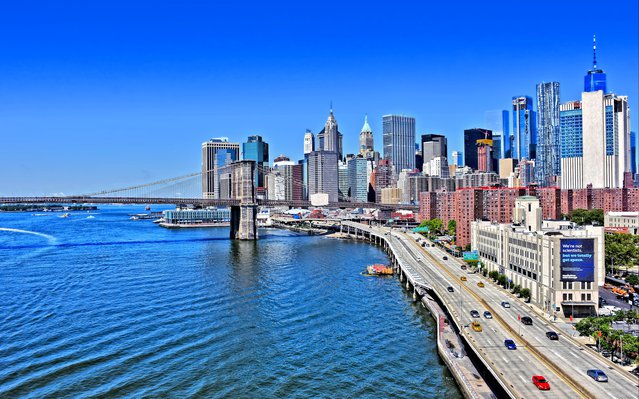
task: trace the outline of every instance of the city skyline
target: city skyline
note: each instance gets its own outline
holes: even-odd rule
[[[636,5],[630,5],[623,15],[604,10],[596,26],[582,24],[580,10],[555,8],[565,36],[557,29],[537,35],[525,55],[515,48],[507,33],[510,22],[504,10],[482,9],[490,22],[502,18],[505,26],[475,30],[466,28],[448,38],[437,32],[441,22],[427,28],[416,23],[419,16],[448,11],[444,5],[429,10],[413,5],[416,16],[407,16],[413,23],[391,35],[386,33],[388,23],[374,9],[344,8],[334,21],[345,32],[334,40],[307,32],[295,41],[288,36],[302,25],[293,21],[297,14],[320,12],[312,6],[292,10],[269,21],[262,20],[258,10],[248,13],[246,24],[260,20],[270,33],[255,39],[251,30],[217,40],[223,29],[183,11],[178,16],[195,18],[191,28],[182,23],[174,40],[167,40],[166,33],[151,38],[161,26],[135,20],[142,9],[132,9],[130,15],[120,16],[111,10],[102,10],[112,17],[92,27],[93,20],[72,19],[89,8],[47,24],[45,7],[33,12],[28,23],[18,17],[0,27],[5,35],[20,33],[12,44],[3,43],[3,87],[0,98],[4,105],[0,115],[5,142],[0,153],[3,174],[0,180],[1,195],[93,191],[185,174],[200,169],[199,145],[212,137],[228,136],[232,142],[243,143],[251,135],[261,135],[271,146],[271,159],[282,153],[296,160],[302,158],[305,128],[317,133],[324,125],[331,100],[344,140],[344,153],[357,153],[362,119],[367,114],[378,152],[382,146],[382,114],[402,114],[416,118],[416,137],[435,132],[448,137],[448,151],[463,151],[463,130],[484,126],[485,111],[508,108],[513,96],[534,96],[537,83],[558,81],[562,88],[562,101],[581,97],[583,77],[592,66],[592,35],[597,34],[597,65],[607,73],[609,91],[629,97],[632,131],[637,130],[637,70]],[[310,60],[328,47],[341,57],[336,66],[319,66]],[[364,16],[378,23],[364,34],[347,27]],[[472,7],[457,17],[458,25],[472,22]],[[112,22],[120,25],[131,41],[123,41],[125,34],[109,32]],[[396,42],[389,59],[375,51]],[[153,10],[158,17],[168,18],[168,8]],[[535,12],[540,23],[547,24],[540,12]],[[484,63],[468,62],[479,57],[488,60]],[[297,58],[298,62],[285,68],[286,62]],[[21,11],[13,8],[5,16]],[[295,46],[306,39],[305,46]]]

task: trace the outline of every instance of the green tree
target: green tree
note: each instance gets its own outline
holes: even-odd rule
[[[512,287],[512,293],[516,295],[516,294],[520,293],[522,288],[521,286],[517,284]]]
[[[492,280],[496,281],[499,275],[498,271],[490,271],[488,275]]]
[[[570,216],[570,220],[580,225],[588,225],[590,224],[603,225],[603,209],[594,209],[590,210],[582,209],[574,209]]]
[[[506,287],[508,281],[506,276],[502,274],[499,274],[497,279],[497,283],[501,286]]]
[[[449,220],[447,228],[448,231],[448,235],[453,236],[455,236],[456,232],[456,221],[454,220]]]
[[[628,234],[605,234],[605,251],[606,265],[608,269],[612,269],[616,267],[635,264],[639,258],[639,249],[637,246],[639,243],[639,237]]]
[[[635,274],[629,274],[625,279],[627,283],[633,286],[635,286],[639,285],[639,276],[638,276]]]
[[[530,289],[526,288],[522,288],[520,291],[520,296],[525,299],[530,299],[531,295],[531,293]]]
[[[469,243],[464,246],[464,251],[470,251],[471,249],[471,244]]]

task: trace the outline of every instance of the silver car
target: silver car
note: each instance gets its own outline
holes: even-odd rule
[[[608,378],[606,374],[601,370],[597,369],[592,369],[587,371],[587,375],[592,378],[596,381],[601,382],[608,382]]]

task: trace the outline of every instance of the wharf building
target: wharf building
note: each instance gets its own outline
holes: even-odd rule
[[[229,143],[225,136],[220,138],[213,138],[206,142],[202,143],[202,194],[204,199],[220,199],[220,172],[221,168],[235,161],[239,160],[240,147],[239,143]]]
[[[513,223],[501,224],[485,221],[475,221],[471,223],[472,249],[477,250],[483,267],[490,271],[497,271],[507,277],[511,284],[530,289],[532,302],[550,314],[557,313],[566,316],[583,317],[596,314],[598,299],[598,287],[604,283],[604,228],[592,226],[578,227],[573,223],[562,221],[542,221],[542,213],[537,198],[525,196],[517,199],[513,212]]]
[[[558,182],[558,178],[561,172],[560,151],[560,121],[559,117],[560,97],[560,86],[558,82],[539,83],[536,88],[537,96],[537,141],[535,167],[535,179],[538,185],[542,187],[555,186]]]
[[[406,169],[415,169],[415,145],[416,139],[415,122],[415,118],[401,115],[383,115],[383,155],[384,159],[388,159],[394,166],[397,172]]]

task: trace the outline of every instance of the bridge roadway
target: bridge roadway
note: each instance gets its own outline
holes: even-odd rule
[[[85,196],[53,196],[31,197],[21,196],[23,197],[0,197],[0,204],[48,204],[59,203],[63,204],[80,203],[109,204],[189,204],[203,206],[239,206],[241,201],[238,199],[211,199],[199,198],[141,197],[107,197]],[[417,211],[419,207],[415,205],[382,204],[366,202],[350,202],[346,201],[329,203],[326,207],[333,208],[376,208],[384,210],[392,210],[401,209]],[[258,199],[257,204],[261,206],[274,207],[281,206],[299,208],[307,208],[312,206],[310,201],[294,201],[266,200]]]
[[[402,265],[410,265],[409,273],[417,275],[415,284],[428,286],[437,293],[470,345],[506,389],[516,398],[552,397],[557,398],[605,398],[622,399],[637,396],[639,380],[629,373],[619,369],[603,357],[597,356],[587,348],[560,333],[559,341],[549,341],[545,335],[547,331],[555,329],[522,302],[513,300],[482,276],[461,270],[459,261],[451,256],[445,262],[442,257],[449,255],[438,248],[432,247],[422,248],[412,236],[394,231],[388,234],[388,229],[374,228],[351,222],[343,223],[385,237]],[[604,370],[609,377],[609,383],[598,383],[586,375],[586,369],[597,368]],[[551,386],[550,392],[539,391],[531,382],[531,377],[538,374],[544,375],[549,381]],[[481,315],[487,309],[494,315],[494,319],[473,319],[470,315],[470,310],[477,310]],[[514,351],[505,348],[502,340],[510,338],[516,342],[518,349]],[[517,316],[530,316],[533,320],[533,326],[527,326],[520,323]],[[469,327],[472,320],[480,321],[483,332],[475,332]],[[501,301],[509,301],[512,308],[502,308]],[[484,289],[477,286],[479,281],[486,283]],[[463,274],[467,277],[466,283],[459,280]],[[455,288],[453,293],[448,292],[447,286]]]

